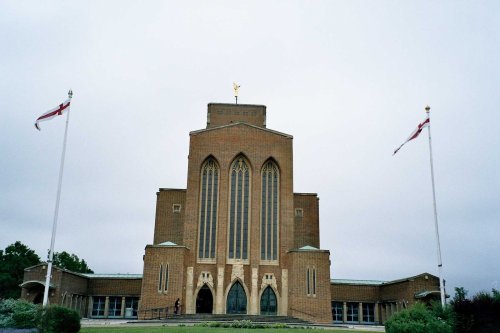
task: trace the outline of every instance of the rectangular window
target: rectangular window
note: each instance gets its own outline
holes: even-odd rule
[[[133,318],[137,318],[138,303],[139,299],[138,297],[126,297],[125,300],[125,308],[126,308],[125,312],[125,316],[128,318],[133,317]]]
[[[303,209],[301,208],[296,208],[295,211],[295,217],[299,217],[302,218],[303,216]]]
[[[109,297],[109,304],[108,313],[108,317],[119,317],[121,316],[121,312],[122,298],[121,296],[117,297]]]
[[[181,205],[179,204],[173,204],[173,213],[180,213],[181,211]]]
[[[92,307],[92,317],[104,317],[105,299],[105,297],[103,296],[93,296],[92,298],[93,302]]]
[[[335,323],[343,322],[343,303],[341,302],[336,302],[332,301],[332,318]]]
[[[347,322],[354,323],[358,323],[359,321],[359,304],[357,303],[347,303]]]
[[[362,307],[363,309],[363,322],[366,323],[374,323],[375,321],[374,314],[374,310],[375,304],[371,303],[363,303]]]

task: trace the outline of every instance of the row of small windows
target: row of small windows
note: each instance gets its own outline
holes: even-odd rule
[[[375,323],[375,304],[371,303],[361,303],[362,319],[359,312],[360,307],[360,303],[350,302],[343,303],[341,302],[332,302],[332,313],[333,321],[336,322],[359,323],[361,322],[366,323]],[[345,306],[345,321],[344,318],[344,304]]]
[[[169,264],[165,264],[161,263],[159,268],[158,283],[158,291],[159,293],[168,291],[169,273]]]
[[[243,156],[238,156],[230,167],[229,202],[228,247],[228,259],[246,261],[249,257],[249,240],[251,177],[249,163]],[[203,261],[214,261],[216,254],[216,237],[218,209],[219,185],[219,178],[220,172],[216,162],[213,158],[209,158],[204,163],[201,170],[200,203],[198,242],[198,258]],[[261,260],[274,261],[278,260],[279,200],[279,171],[277,165],[271,161],[267,161],[262,169],[261,222]]]
[[[133,317],[137,317],[137,313],[139,297],[132,297],[112,296],[108,297],[108,309],[107,313],[105,312],[106,304],[106,296],[92,296],[92,317],[126,317],[128,318]],[[125,301],[125,313],[122,313],[122,305]]]

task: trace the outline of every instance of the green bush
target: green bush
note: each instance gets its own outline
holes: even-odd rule
[[[76,311],[60,306],[55,305],[42,309],[38,327],[40,333],[74,333],[79,332],[80,328],[80,319],[79,315]]]
[[[24,300],[5,299],[5,300],[0,301],[0,328],[32,328],[36,327],[39,316],[40,307]]]
[[[452,333],[452,325],[447,321],[434,315],[432,311],[427,309],[423,304],[417,303],[410,309],[404,310],[393,315],[385,324],[386,333]]]

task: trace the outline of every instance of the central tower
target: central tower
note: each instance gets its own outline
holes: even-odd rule
[[[183,313],[195,313],[291,315],[315,321],[330,321],[329,251],[319,250],[319,233],[318,200],[316,194],[293,194],[293,136],[266,128],[266,107],[262,105],[222,104],[210,103],[208,108],[206,129],[190,132],[190,140],[187,185],[186,189],[162,189],[158,192],[154,244],[146,247],[141,305],[143,309],[170,306],[179,297],[183,302]]]

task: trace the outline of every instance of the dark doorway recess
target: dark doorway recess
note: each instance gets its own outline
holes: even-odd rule
[[[205,284],[199,291],[196,300],[196,313],[212,313],[213,311],[213,296],[211,291],[209,287]]]
[[[227,298],[227,309],[226,314],[247,314],[247,299],[245,291],[240,282],[234,283],[229,292]]]
[[[275,293],[269,285],[264,291],[261,297],[260,303],[260,307],[261,315],[276,315],[277,313],[277,299]]]

